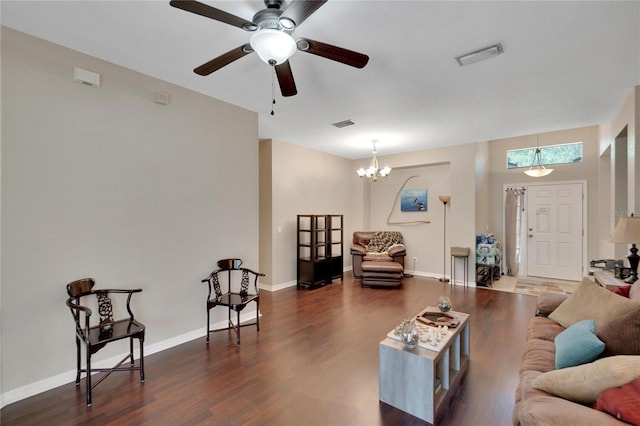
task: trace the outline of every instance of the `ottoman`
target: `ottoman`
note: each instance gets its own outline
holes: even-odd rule
[[[403,272],[403,268],[401,264],[391,261],[364,261],[362,264],[362,285],[366,287],[373,287],[377,286],[386,287],[397,287],[402,284]]]

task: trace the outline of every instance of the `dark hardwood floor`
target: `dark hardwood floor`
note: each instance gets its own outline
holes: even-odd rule
[[[446,294],[451,297],[455,310],[471,313],[471,360],[468,372],[445,412],[435,423],[439,425],[507,426],[511,424],[511,414],[527,323],[534,314],[536,297],[481,288],[451,287],[436,280],[420,277],[406,279],[401,289],[364,289],[348,273],[343,281],[313,290],[291,288],[272,293],[261,292],[261,331],[257,334],[254,327],[243,328],[241,348],[236,347],[234,337],[227,331],[212,334],[210,345],[206,345],[204,337],[145,358],[146,382],[141,384],[137,373],[115,373],[94,389],[92,407],[85,406],[84,386],[77,387],[72,383],[6,406],[0,412],[2,425],[93,425],[184,425],[207,424],[310,425],[421,425],[427,423],[378,401],[378,344],[396,324],[429,305],[434,305],[439,296]],[[75,360],[69,359],[69,368],[73,368]]]

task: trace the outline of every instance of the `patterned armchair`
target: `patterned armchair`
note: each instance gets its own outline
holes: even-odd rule
[[[354,277],[358,279],[362,279],[362,261],[392,261],[401,264],[404,270],[404,261],[406,254],[402,233],[395,231],[357,231],[353,233],[353,244],[351,248],[353,271]]]

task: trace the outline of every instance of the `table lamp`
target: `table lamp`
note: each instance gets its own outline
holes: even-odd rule
[[[632,244],[629,255],[627,257],[630,266],[631,272],[630,276],[624,281],[629,284],[633,284],[638,278],[638,265],[640,257],[635,243],[640,243],[640,216],[634,217],[632,213],[630,217],[621,217],[610,239],[611,242]]]

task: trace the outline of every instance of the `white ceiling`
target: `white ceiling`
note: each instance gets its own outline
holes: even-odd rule
[[[276,97],[275,116],[271,116],[271,69],[253,53],[204,78],[193,73],[193,68],[249,40],[249,32],[171,7],[168,1],[1,1],[0,20],[6,26],[208,95],[259,113],[259,137],[281,140],[352,159],[370,157],[371,139],[378,139],[378,153],[384,155],[604,123],[612,118],[633,86],[640,85],[640,1],[496,1],[358,1],[330,0],[298,27],[294,34],[368,54],[371,60],[362,70],[299,51],[290,60],[299,94],[289,98]],[[506,53],[487,61],[460,68],[453,57],[501,41]],[[248,20],[265,5],[261,0],[208,1],[204,2]],[[330,124],[350,118],[358,124],[338,130]]]

